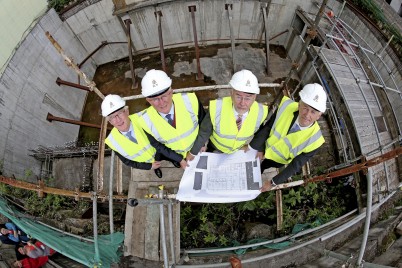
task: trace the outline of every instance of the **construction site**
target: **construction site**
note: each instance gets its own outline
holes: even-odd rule
[[[59,12],[47,6],[47,1],[34,1],[18,7],[10,1],[3,10],[32,10],[22,36],[4,60],[0,80],[0,121],[3,127],[0,133],[0,183],[4,186],[28,190],[43,198],[48,194],[63,196],[76,201],[88,199],[92,234],[72,234],[49,225],[42,219],[27,215],[14,207],[11,197],[3,193],[0,199],[2,215],[20,227],[23,231],[48,245],[72,262],[55,258],[44,267],[359,267],[402,267],[402,88],[402,18],[383,1],[295,1],[219,1],[84,0],[76,2]],[[249,211],[241,216],[254,221],[249,229],[232,231],[229,235],[218,230],[208,231],[223,239],[239,238],[240,243],[196,243],[200,238],[187,236],[183,229],[194,235],[201,225],[187,226],[186,215],[196,212],[203,205],[177,201],[176,196],[184,170],[176,168],[168,161],[162,161],[163,178],[157,178],[152,170],[140,170],[125,166],[104,141],[112,127],[101,113],[101,101],[109,94],[119,94],[126,102],[131,114],[138,113],[149,106],[141,92],[141,80],[150,69],[164,70],[171,79],[174,92],[194,92],[207,111],[209,101],[230,95],[229,80],[236,71],[248,69],[257,77],[261,91],[255,100],[268,106],[268,117],[275,112],[283,95],[298,101],[300,90],[308,83],[321,84],[328,96],[326,113],[318,120],[325,142],[297,176],[269,192],[260,194],[254,205],[262,200],[271,200],[273,207]],[[289,221],[290,196],[300,189],[322,194],[336,183],[341,197],[327,196],[332,218],[313,223]],[[12,267],[14,249],[1,244],[1,267]],[[262,173],[262,181],[269,180],[281,170],[271,168]],[[99,235],[100,216],[106,219],[109,231]],[[299,194],[293,199],[302,206],[309,202]],[[285,231],[303,225],[297,233]],[[108,218],[102,216],[100,210],[108,212]]]

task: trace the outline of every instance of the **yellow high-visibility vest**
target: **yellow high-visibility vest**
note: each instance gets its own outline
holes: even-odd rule
[[[254,101],[250,108],[248,115],[243,121],[243,122],[239,131],[236,124],[236,119],[233,112],[233,105],[231,97],[223,97],[225,98],[210,101],[209,110],[211,120],[213,128],[213,132],[210,138],[211,141],[217,149],[224,153],[232,153],[238,150],[244,145],[249,143],[253,137],[255,132],[257,131],[266,118],[268,113],[268,107]]]
[[[198,99],[194,93],[182,93],[180,94],[173,94],[173,100],[175,109],[176,127],[172,127],[152,106],[138,113],[140,118],[139,123],[143,129],[161,143],[178,153],[185,157],[186,153],[191,149],[199,131],[198,118],[198,108],[199,110]]]
[[[265,158],[270,159],[278,163],[287,164],[291,162],[297,155],[315,150],[321,146],[325,141],[317,122],[308,128],[287,135],[295,111],[298,111],[298,103],[285,96],[282,99],[277,112],[276,118],[272,127],[269,137],[266,142]]]
[[[121,134],[117,128],[113,128],[111,132],[106,139],[105,142],[111,149],[117,152],[124,157],[128,159],[133,161],[147,163],[151,163],[155,161],[154,157],[156,152],[156,150],[150,143],[146,135],[143,130],[138,124],[139,119],[137,115],[129,115],[130,122],[131,121],[137,142],[135,143],[128,139],[125,135]]]

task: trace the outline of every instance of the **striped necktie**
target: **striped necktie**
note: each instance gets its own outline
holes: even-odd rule
[[[236,123],[238,130],[240,130],[242,123],[242,115],[238,114],[238,119],[237,117]]]

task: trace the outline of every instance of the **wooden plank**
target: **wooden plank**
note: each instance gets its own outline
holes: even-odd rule
[[[374,118],[371,118],[371,116],[368,112],[367,109],[363,109],[362,107],[353,107],[355,108],[350,108],[351,114],[353,117],[355,121],[360,120],[365,120],[371,122],[371,124],[375,124],[373,122],[376,115],[374,113]]]
[[[345,53],[341,53],[335,50],[326,49],[322,49],[322,53],[325,57],[326,60],[328,64],[332,65],[338,65],[343,66],[349,69],[348,64],[352,70],[359,69],[361,69],[358,62],[354,59],[354,57],[349,55]]]
[[[282,192],[280,189],[275,191],[276,195],[276,200],[277,218],[277,231],[282,230],[283,220],[283,215]]]
[[[357,127],[358,134],[361,139],[366,139],[368,135],[369,140],[370,138],[375,137],[376,142],[378,140],[377,138],[376,129],[372,126],[362,126],[358,128]]]
[[[119,194],[123,193],[123,170],[122,165],[123,165],[121,161],[118,157],[114,157],[116,158],[115,164],[116,163],[117,178],[116,185],[116,189]]]
[[[372,143],[361,147],[362,154],[364,155],[378,149],[379,145],[378,147],[378,143],[374,144],[375,143]]]
[[[364,99],[362,95],[356,92],[346,92],[348,91],[344,92],[344,98],[346,103],[348,103],[352,101],[364,102]]]
[[[380,109],[379,105],[376,98],[375,99],[375,95],[371,94],[365,94],[364,96],[360,93],[346,93],[345,95],[346,101],[348,104],[349,105],[358,105],[360,101],[360,106],[368,107],[373,108]]]
[[[357,119],[355,125],[356,129],[360,130],[365,129],[363,130],[371,129],[375,130],[373,119],[372,121],[370,117],[358,117],[354,119]]]
[[[125,225],[131,225],[132,233],[131,237],[127,233],[125,234],[126,238],[131,240],[131,250],[129,255],[136,256],[136,257],[145,258],[145,228],[146,222],[147,206],[138,206],[134,208],[128,206],[127,209],[132,210],[131,217],[132,218],[128,217],[127,210],[126,213],[126,218]],[[132,198],[140,198],[144,196],[147,191],[143,189],[136,189],[135,194],[129,196]],[[130,182],[130,184],[135,184],[135,182]]]
[[[378,106],[377,100],[375,96],[372,92],[367,92],[363,91],[363,93],[356,87],[357,88],[348,87],[348,89],[342,90],[343,93],[346,99],[346,101],[349,101],[349,99],[354,100],[359,100],[363,101],[368,100],[366,101],[371,102],[375,103],[376,106]]]
[[[144,255],[145,259],[149,260],[160,261],[159,250],[160,224],[160,210],[159,205],[148,205],[146,208],[145,222],[143,227],[145,231],[144,248],[145,252]],[[158,190],[154,187],[150,187],[149,193],[158,194]]]
[[[356,120],[370,120],[372,123],[373,119],[371,119],[371,116],[367,109],[368,108],[364,109],[363,107],[354,107],[350,109],[351,111],[351,116]],[[373,116],[378,116],[378,114],[374,113]],[[373,112],[375,112],[374,110]]]
[[[359,108],[360,107],[356,107],[352,109],[350,109],[353,116],[354,116],[359,120],[360,120],[364,119],[369,121],[373,123],[371,124],[374,124],[375,117],[379,116],[383,116],[378,109],[372,109],[371,112],[371,116],[370,114],[367,109]],[[373,118],[371,117],[372,114]]]
[[[333,75],[337,78],[345,78],[352,79],[356,82],[356,78],[360,80],[364,81],[368,80],[364,72],[359,68],[350,68],[347,66],[335,65],[331,65]]]

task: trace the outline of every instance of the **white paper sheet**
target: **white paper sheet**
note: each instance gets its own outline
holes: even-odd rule
[[[190,166],[186,168],[180,183],[179,190],[175,198],[181,201],[196,202],[207,203],[231,203],[251,200],[256,198],[260,193],[259,189],[261,185],[260,163],[258,159],[255,159],[256,154],[256,150],[250,150],[246,153],[242,150],[232,154],[200,153],[193,160],[189,162]]]

